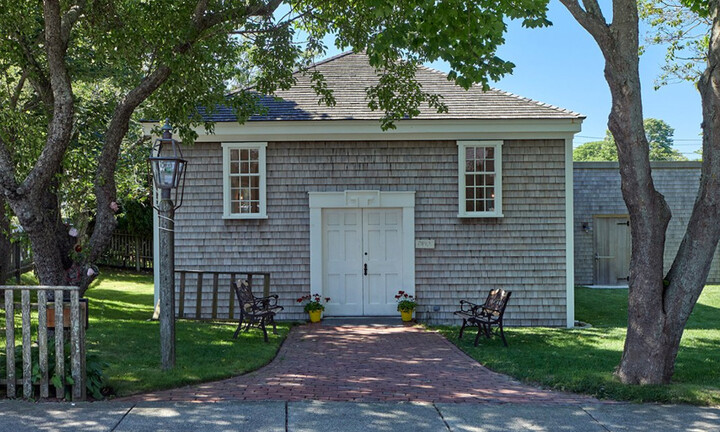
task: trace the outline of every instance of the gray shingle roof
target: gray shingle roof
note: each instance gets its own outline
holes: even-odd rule
[[[318,97],[310,84],[310,76],[297,74],[297,84],[289,90],[276,92],[279,99],[263,96],[260,101],[268,109],[266,114],[252,116],[249,121],[290,120],[376,120],[383,116],[382,111],[372,111],[368,106],[365,89],[378,81],[377,72],[368,62],[366,55],[347,52],[317,63],[316,67],[324,76],[337,101],[335,106],[318,105]],[[446,74],[426,67],[419,67],[416,77],[425,92],[441,94],[449,112],[440,114],[424,105],[417,119],[442,119],[449,120],[472,119],[492,120],[517,119],[579,119],[585,117],[580,114],[495,89],[484,92],[480,86],[474,86],[467,91],[448,80]],[[219,105],[211,115],[203,113],[206,119],[217,122],[232,122],[237,120],[232,110]]]

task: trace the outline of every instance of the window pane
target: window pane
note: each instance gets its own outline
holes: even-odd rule
[[[474,205],[475,201],[473,200],[466,200],[466,211],[469,212],[474,212],[475,210]]]
[[[259,151],[256,149],[251,149],[250,152],[250,159],[254,161],[258,161],[259,159]]]
[[[486,159],[493,159],[495,158],[494,153],[494,147],[486,147]]]
[[[474,147],[467,147],[466,150],[466,161],[471,161],[475,158],[474,151]]]
[[[247,149],[244,149],[240,150],[240,157],[241,161],[245,161],[249,160],[249,152]]]
[[[493,172],[495,171],[494,162],[493,160],[490,160],[486,161],[486,168],[487,172]]]
[[[255,161],[250,163],[249,172],[250,173],[254,174],[258,174],[259,172],[259,163]]]
[[[485,184],[485,176],[483,175],[476,175],[475,184],[477,186],[484,186]]]
[[[485,188],[477,188],[476,193],[476,197],[478,200],[482,199],[486,197],[485,190]]]
[[[252,200],[259,201],[260,197],[260,192],[258,188],[254,188],[250,189],[250,199]]]
[[[478,172],[482,172],[485,171],[486,167],[485,166],[485,161],[481,160],[476,160],[475,163],[475,167],[474,171]]]
[[[475,180],[475,176],[471,175],[466,175],[466,186],[473,186],[475,183],[474,178]]]
[[[493,174],[489,174],[484,176],[485,178],[485,184],[488,185],[492,186],[496,183],[494,182],[495,178],[495,175]]]
[[[473,187],[466,187],[466,199],[470,200],[475,198],[475,192],[474,194],[475,188]]]
[[[237,161],[239,158],[239,150],[235,149],[232,149],[230,152],[230,160],[233,161]]]
[[[495,211],[494,204],[494,199],[493,201],[492,199],[487,201],[487,211]]]
[[[231,212],[234,213],[239,213],[240,211],[240,203],[237,201],[233,201],[231,204]]]
[[[465,171],[468,172],[472,172],[474,169],[474,161],[472,160],[466,160],[466,164]]]

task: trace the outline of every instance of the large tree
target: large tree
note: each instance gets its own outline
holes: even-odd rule
[[[197,106],[231,105],[243,120],[257,109],[257,94],[269,94],[294,84],[296,69],[311,75],[320,101],[333,104],[332,92],[321,75],[312,70],[312,58],[325,52],[323,38],[333,35],[339,47],[366,51],[382,78],[377,86],[368,89],[369,105],[385,112],[383,127],[392,127],[392,120],[416,115],[422,103],[443,111],[445,107],[440,97],[425,92],[413,79],[417,64],[443,59],[451,65],[450,78],[461,85],[484,84],[511,71],[513,64],[496,57],[496,47],[503,42],[506,18],[522,19],[527,27],[546,25],[546,0],[504,0],[490,3],[477,0],[408,0],[398,1],[356,0],[234,0],[74,0],[34,2],[0,0],[0,186],[0,190],[30,239],[40,283],[50,285],[77,283],[85,289],[92,278],[91,267],[103,252],[116,225],[117,194],[115,173],[122,145],[135,111],[142,109],[146,118],[170,118],[185,142],[193,140],[192,127],[203,124]],[[83,254],[72,253],[80,232],[68,228],[60,206],[72,201],[94,203],[94,224],[85,240]],[[73,168],[77,173],[92,172],[93,198],[86,201],[64,190],[69,183],[61,181]],[[240,91],[232,99],[225,98],[228,83],[253,84],[253,91]]]
[[[609,128],[615,138],[620,166],[622,195],[629,211],[632,241],[627,335],[621,361],[615,373],[625,383],[648,384],[668,383],[671,379],[680,342],[686,322],[703,289],[720,235],[720,173],[720,18],[718,14],[720,0],[684,0],[696,14],[709,17],[712,21],[706,65],[697,85],[701,95],[703,114],[703,163],[698,195],[682,242],[672,265],[667,274],[662,267],[667,225],[672,215],[664,198],[655,188],[651,175],[648,139],[643,125],[641,87],[639,72],[639,20],[637,0],[612,0],[612,19],[609,23],[596,0],[561,0],[576,20],[594,38],[605,59],[605,77],[611,91],[612,105],[609,117]]]

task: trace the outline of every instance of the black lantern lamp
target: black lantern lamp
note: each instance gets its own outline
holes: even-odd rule
[[[151,155],[148,159],[149,166],[155,188],[160,191],[160,200],[171,200],[171,190],[175,189],[174,209],[178,208],[182,205],[184,193],[184,185],[187,162],[182,156],[182,153],[178,142],[172,138],[172,128],[169,123],[168,118],[162,128],[162,138],[157,138],[151,151]]]

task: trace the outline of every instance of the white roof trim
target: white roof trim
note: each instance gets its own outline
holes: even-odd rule
[[[207,134],[203,128],[197,128],[198,142],[236,141],[333,141],[378,140],[440,140],[485,139],[544,139],[557,138],[580,132],[583,119],[509,119],[507,120],[409,120],[396,122],[397,129],[382,131],[378,120],[296,121],[252,121],[241,125],[236,122],[219,122],[215,124],[215,134]],[[143,123],[144,132],[149,135],[151,129],[158,123]]]

